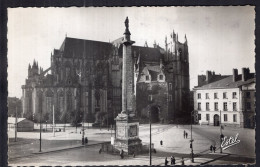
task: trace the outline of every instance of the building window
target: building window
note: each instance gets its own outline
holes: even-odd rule
[[[198,114],[198,120],[201,120],[201,114]]]
[[[246,92],[246,98],[250,98],[250,92]]]
[[[148,95],[148,101],[152,101],[152,95]]]
[[[233,102],[233,111],[237,111],[237,103],[235,102]]]
[[[218,111],[218,103],[216,101],[214,104],[214,110],[217,111]]]
[[[214,93],[214,99],[218,99],[218,94],[216,93]]]
[[[199,100],[200,98],[201,100],[201,93],[199,93],[197,95]]]
[[[172,95],[169,95],[169,101],[172,101]]]
[[[206,99],[209,99],[209,93],[206,93]]]
[[[227,99],[227,93],[225,91],[223,94],[223,99]]]
[[[201,110],[201,103],[198,103],[198,110]]]
[[[237,98],[237,93],[235,92],[232,93],[232,98],[235,99]]]
[[[172,83],[169,83],[169,90],[172,90]]]
[[[233,122],[237,122],[237,114],[233,114]]]
[[[226,111],[227,111],[227,102],[224,102],[223,105],[223,110]]]
[[[163,75],[159,75],[159,80],[163,80]]]
[[[224,121],[228,121],[228,119],[227,114],[224,114]]]
[[[149,79],[149,76],[147,74],[146,76],[146,81],[150,80]]]
[[[206,114],[206,120],[209,121],[210,119],[210,115],[208,114]]]
[[[209,103],[207,101],[206,106],[206,110],[209,111]]]
[[[251,103],[249,102],[245,103],[247,104],[247,110],[251,110]]]

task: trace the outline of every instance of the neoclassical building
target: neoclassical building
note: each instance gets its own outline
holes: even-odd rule
[[[205,124],[217,126],[221,123],[222,125],[231,126],[253,128],[255,127],[255,84],[256,82],[255,73],[250,73],[249,68],[242,68],[242,74],[238,74],[238,70],[233,68],[233,75],[217,75],[213,72],[209,71],[208,70],[206,75],[198,76],[198,86],[194,88],[194,110],[198,112],[198,122],[201,124]]]
[[[123,37],[111,42],[104,42],[66,37],[61,45],[59,49],[54,49],[50,56],[51,66],[44,71],[35,60],[28,68],[28,77],[22,87],[23,94],[22,99],[23,109],[23,113],[25,117],[33,119],[39,118],[40,112],[44,120],[52,120],[52,113],[54,109],[57,120],[62,122],[70,121],[76,117],[88,119],[91,117],[97,121],[96,113],[104,113],[113,119],[121,110],[122,97],[121,93],[122,73],[122,43]],[[166,122],[174,121],[178,118],[185,120],[185,113],[189,112],[189,81],[189,60],[188,45],[186,35],[184,43],[180,43],[178,39],[178,35],[173,31],[168,41],[166,36],[164,49],[155,43],[153,47],[148,47],[147,43],[143,46],[132,46],[131,51],[134,61],[133,67],[135,72],[134,87],[135,91],[134,110],[141,120],[147,113],[147,106],[152,105],[152,116],[153,122]]]

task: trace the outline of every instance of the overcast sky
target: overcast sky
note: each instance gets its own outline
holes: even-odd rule
[[[25,80],[28,75],[28,63],[32,64],[34,59],[37,60],[40,66],[46,69],[50,66],[50,56],[53,49],[60,47],[66,35],[69,37],[101,41],[109,42],[123,36],[125,17],[129,16],[129,28],[132,35],[131,39],[136,41],[135,45],[143,46],[146,40],[149,47],[153,46],[154,40],[164,49],[164,42],[166,34],[169,38],[173,30],[179,34],[179,41],[183,42],[185,33],[187,36],[189,49],[190,65],[190,78],[191,88],[197,85],[197,75],[201,74],[205,74],[206,70],[212,70],[217,73],[226,74],[232,74],[232,68],[237,68],[240,74],[242,67],[249,67],[252,72],[254,72],[255,54],[254,35],[255,23],[254,25],[255,14],[254,7],[246,6],[230,7],[145,7],[115,8],[24,8],[8,9],[8,85],[9,97],[22,97],[22,92],[21,85],[25,85]]]

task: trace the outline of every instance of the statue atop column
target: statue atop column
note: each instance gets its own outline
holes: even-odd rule
[[[130,37],[131,34],[129,30],[129,22],[128,17],[126,17],[125,24],[125,30],[124,35],[128,35],[127,36],[129,35]],[[130,40],[130,39],[129,38],[129,40]]]

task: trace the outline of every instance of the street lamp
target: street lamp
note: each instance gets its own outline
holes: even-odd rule
[[[193,110],[191,113],[191,138],[190,143],[191,141],[190,145],[191,151],[191,160],[193,164],[194,162],[194,157],[193,150],[193,146],[192,142],[194,141],[192,137],[192,116],[194,112]]]
[[[15,125],[15,143],[17,140],[17,101],[15,107],[16,105],[16,112]]]
[[[152,140],[151,135],[151,110],[149,105],[148,111],[149,115],[149,119],[150,131],[150,138],[149,151],[150,162],[150,166],[152,166],[152,156],[151,143],[151,138]]]
[[[223,136],[222,131],[221,118],[221,109],[220,112],[220,153],[222,153],[222,149],[221,145]]]
[[[47,119],[46,121],[46,133],[47,131]]]
[[[42,109],[41,107],[40,118],[40,147],[39,152],[41,152],[41,139],[42,125]]]

